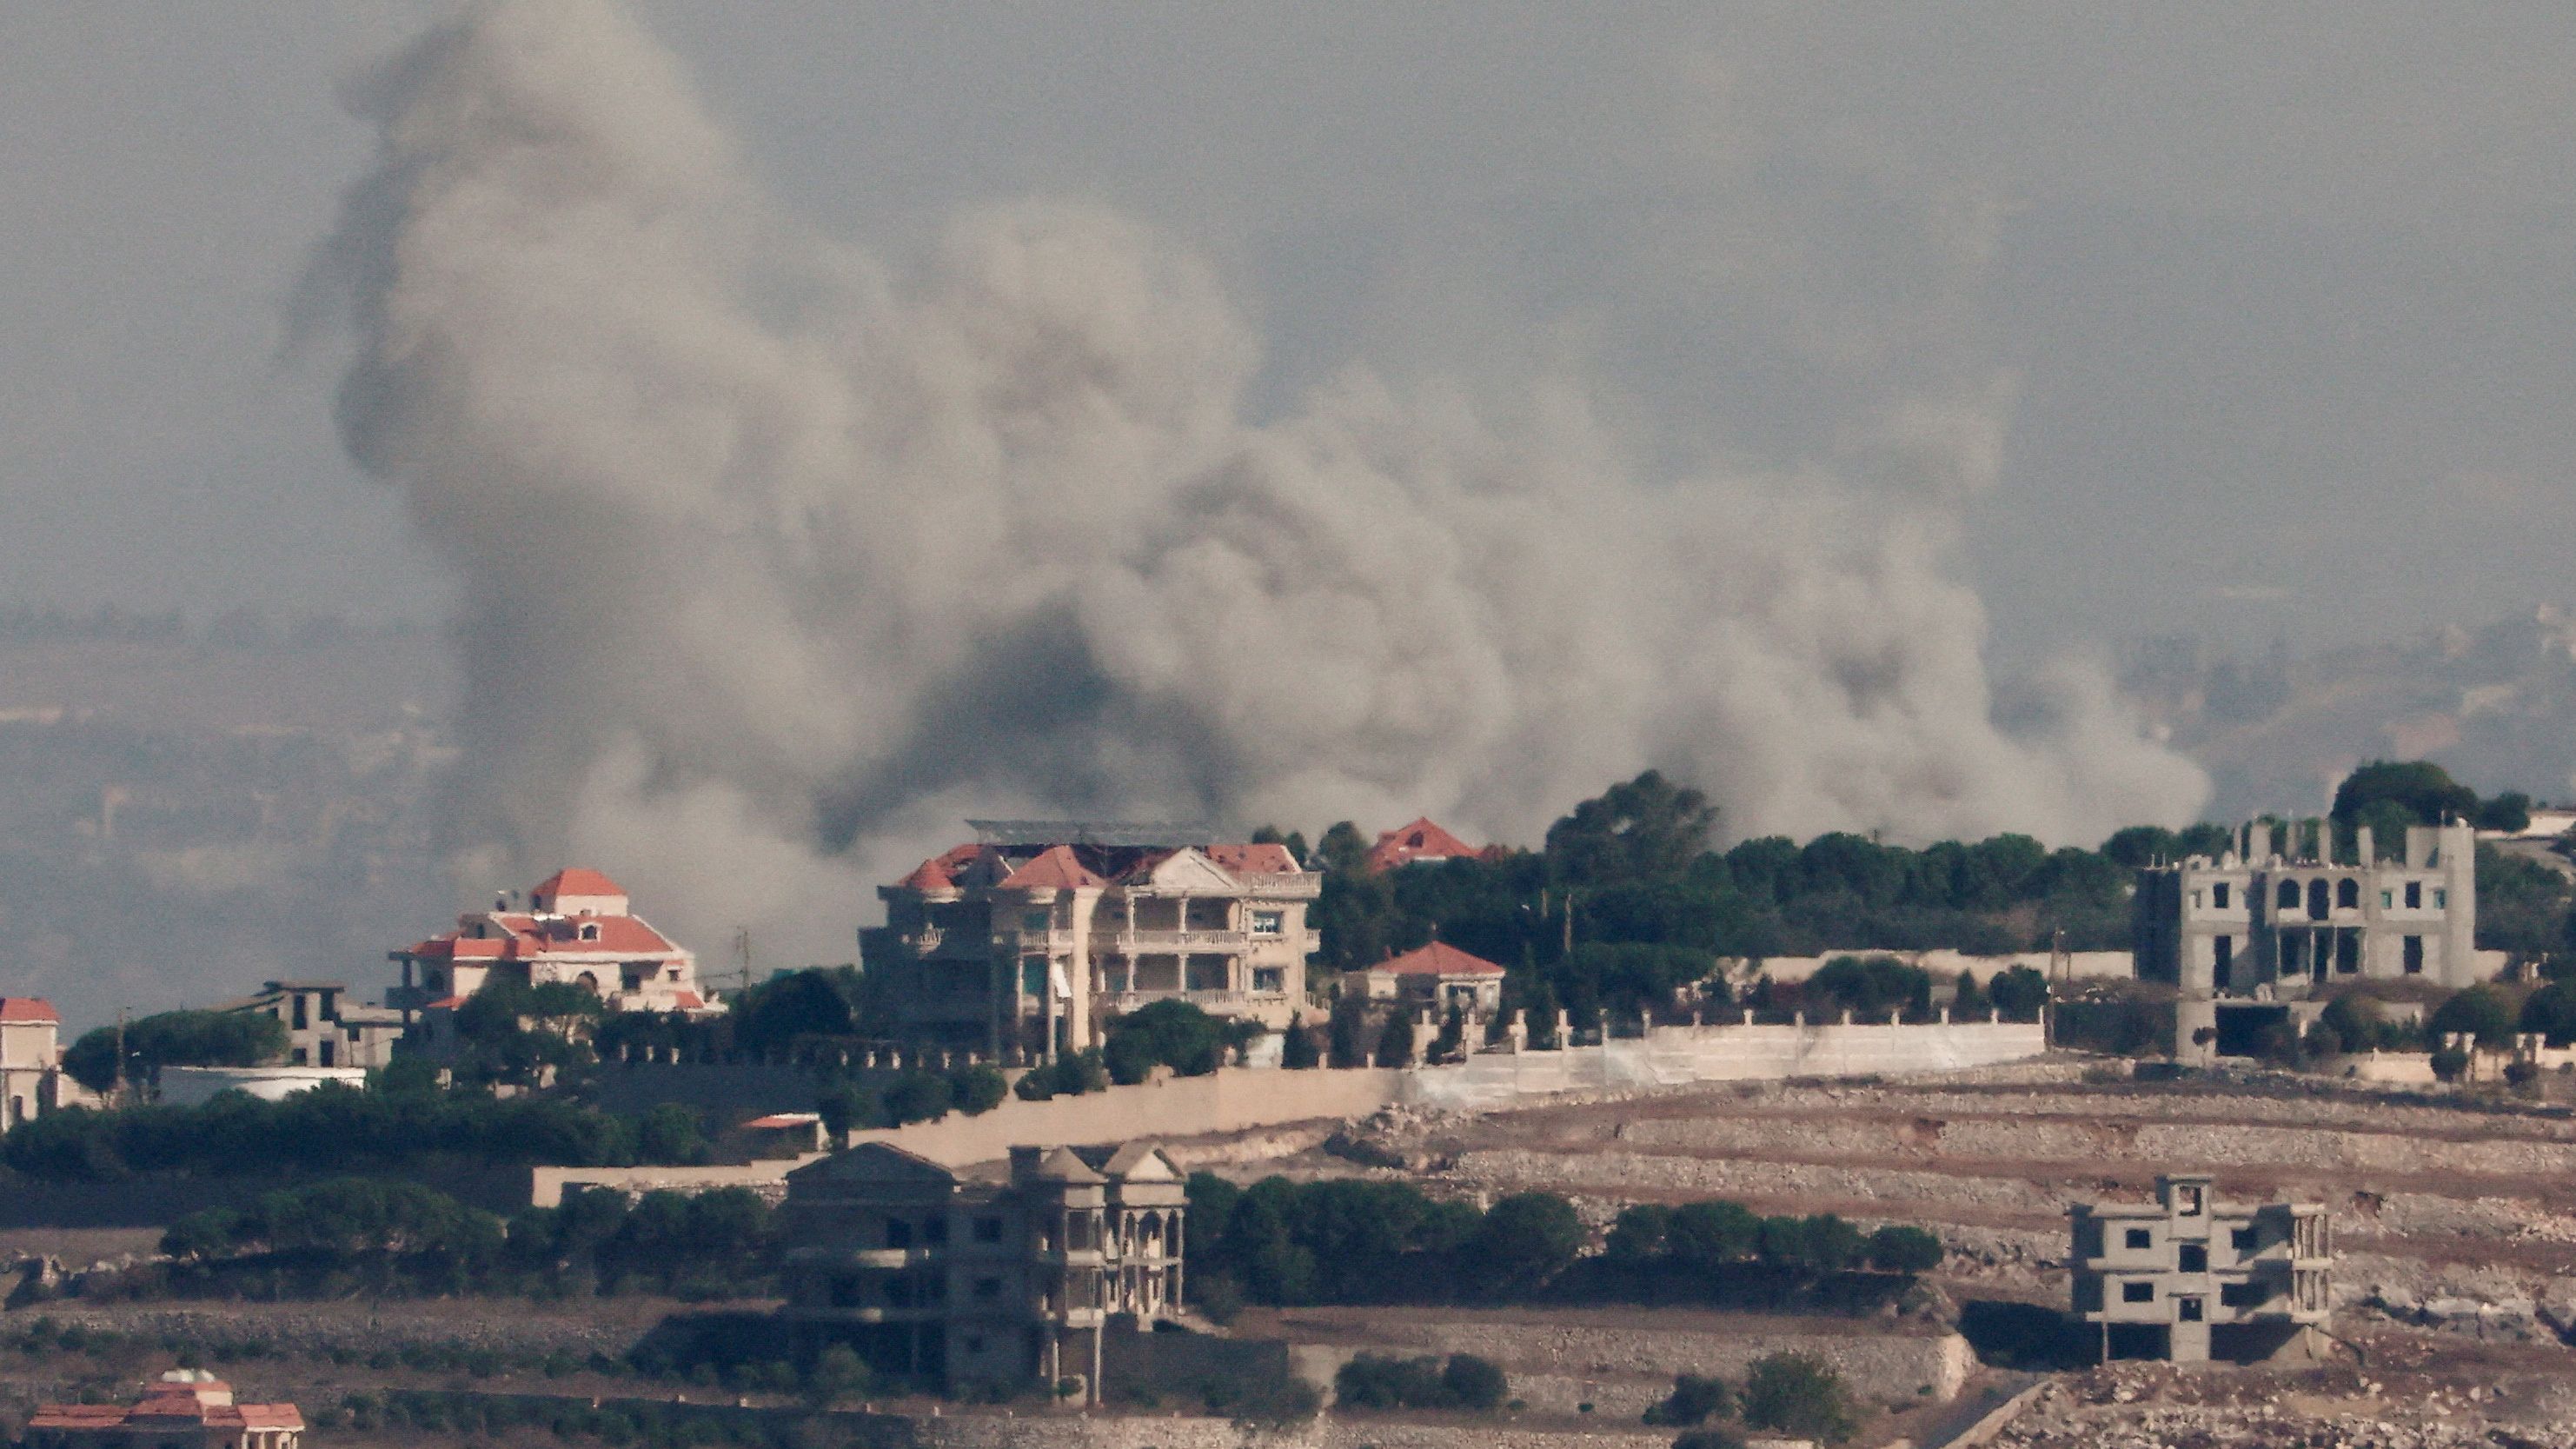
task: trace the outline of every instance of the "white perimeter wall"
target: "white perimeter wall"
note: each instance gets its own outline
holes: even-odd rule
[[[2047,974],[2052,966],[2051,953],[2043,951],[1990,955],[1972,955],[1948,948],[1915,951],[1867,949],[1834,950],[1819,955],[1721,958],[1730,977],[1744,980],[1760,974],[1782,982],[1803,982],[1825,962],[1838,957],[1891,957],[1933,973],[1947,987],[1964,969],[1982,984],[2001,972],[2020,965]],[[2069,952],[2069,970],[2078,979],[2131,978],[2135,975],[2133,952],[2125,950]]]
[[[1682,1086],[1700,1082],[1913,1074],[1958,1070],[2038,1057],[2047,1047],[2039,1024],[1964,1023],[1960,1024],[1685,1026],[1656,1028],[1648,1036],[1565,1050],[1478,1054],[1462,1064],[1410,1069],[1303,1070],[1228,1068],[1206,1077],[1180,1078],[1033,1103],[1013,1100],[989,1113],[852,1134],[852,1141],[880,1141],[954,1167],[999,1159],[1015,1144],[1108,1142],[1232,1132],[1302,1121],[1363,1117],[1392,1104],[1488,1110],[1565,1093]]]
[[[1617,1038],[1599,1046],[1560,1051],[1477,1055],[1458,1065],[1419,1069],[1407,1075],[1404,1103],[1457,1109],[1488,1109],[1565,1092],[1631,1090],[1706,1082],[1916,1074],[1959,1070],[2037,1057],[2046,1051],[2044,1028],[2036,1023],[1679,1026],[1655,1028],[1642,1038]]]

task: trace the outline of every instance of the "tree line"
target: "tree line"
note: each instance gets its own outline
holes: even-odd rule
[[[182,1217],[166,1229],[160,1247],[173,1261],[156,1278],[140,1276],[126,1286],[128,1295],[327,1297],[353,1292],[514,1293],[551,1297],[650,1292],[699,1299],[758,1295],[769,1290],[773,1208],[748,1188],[726,1188],[691,1194],[656,1190],[633,1200],[613,1190],[576,1191],[560,1207],[523,1209],[506,1220],[415,1182],[355,1177],[332,1179],[265,1194],[248,1208],[213,1207]]]
[[[1279,1306],[1451,1301],[1464,1297],[1503,1301],[1686,1301],[1843,1306],[1875,1298],[1940,1264],[1940,1241],[1923,1229],[1893,1225],[1865,1234],[1837,1216],[1762,1217],[1732,1202],[1632,1207],[1623,1213],[1600,1253],[1586,1253],[1588,1233],[1566,1199],[1546,1192],[1510,1195],[1481,1210],[1469,1202],[1431,1197],[1409,1183],[1350,1179],[1298,1183],[1274,1176],[1245,1187],[1203,1171],[1188,1179],[1188,1243],[1195,1303],[1212,1316],[1224,1316],[1245,1301]],[[1833,1281],[1872,1273],[1886,1280],[1874,1285]]]

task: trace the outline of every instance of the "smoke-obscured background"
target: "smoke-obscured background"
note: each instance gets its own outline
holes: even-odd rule
[[[1847,23],[1798,7],[1483,8],[1475,22],[1354,5],[1249,19],[1179,7],[1073,14],[580,4],[30,10],[0,20],[0,351],[6,620],[0,620],[0,990],[49,992],[77,1017],[228,992],[269,975],[378,976],[383,953],[468,901],[576,858],[627,880],[647,912],[710,955],[747,924],[767,966],[846,959],[875,882],[950,839],[962,814],[1066,811],[1386,826],[1426,809],[1472,833],[1526,841],[1574,800],[1651,763],[1708,787],[1731,835],[1873,828],[1909,840],[2014,829],[2088,844],[2121,823],[2314,806],[2357,758],[2431,753],[2486,789],[2576,794],[2576,628],[2561,618],[2576,358],[2576,25],[2560,10],[2164,9],[2121,25],[2023,5]]]

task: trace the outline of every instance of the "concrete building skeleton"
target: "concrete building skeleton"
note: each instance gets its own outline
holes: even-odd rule
[[[2207,1175],[2158,1176],[2154,1204],[2085,1203],[2069,1206],[2073,1308],[2083,1320],[2100,1326],[2103,1358],[2140,1357],[2203,1362],[2214,1355],[2240,1359],[2267,1358],[2306,1329],[2323,1329],[2331,1320],[2332,1228],[2323,1205],[2284,1203],[2248,1206],[2219,1202]]]
[[[1000,1052],[1025,1045],[1043,1054],[1098,1045],[1107,1018],[1161,1000],[1184,1000],[1215,1014],[1284,1028],[1305,1008],[1307,960],[1321,944],[1307,917],[1322,883],[1281,845],[1217,843],[1201,828],[1104,822],[969,822],[985,838],[933,857],[895,885],[879,887],[888,923],[860,931],[863,970],[906,1034],[927,1043]]]
[[[383,1067],[391,1062],[394,1045],[406,1031],[406,1015],[399,1009],[350,1001],[347,983],[326,981],[269,981],[253,996],[220,1005],[214,1010],[266,1014],[280,1021],[290,1038],[286,1064],[299,1067]]]
[[[2479,973],[2475,944],[2476,898],[2474,832],[2466,824],[2408,828],[2401,860],[2378,860],[2369,828],[2358,830],[2351,859],[2335,858],[2329,821],[2294,822],[2285,841],[2271,823],[2249,824],[2239,832],[2235,848],[2214,859],[2199,856],[2139,871],[2133,909],[2137,973],[2141,979],[2167,982],[2191,998],[2267,991],[2275,1000],[2302,997],[2347,981],[2417,979],[2452,990],[2473,984]]]
[[[983,1182],[885,1144],[865,1143],[789,1173],[781,1217],[788,1302],[779,1315],[820,1338],[848,1343],[880,1371],[945,1383],[1009,1388],[1079,1377],[1097,1402],[1105,1331],[1145,1328],[1176,1313],[1182,1298],[1186,1200],[1182,1174],[1150,1143],[1111,1148],[1012,1147],[1007,1181]]]

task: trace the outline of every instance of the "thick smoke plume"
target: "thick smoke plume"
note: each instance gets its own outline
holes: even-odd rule
[[[1910,839],[2014,829],[2083,842],[2118,824],[2189,815],[2206,789],[2192,765],[2146,742],[2096,678],[2058,677],[2028,729],[1995,724],[1979,600],[1944,572],[1961,507],[1992,478],[2003,432],[2001,393],[1904,405],[1856,427],[1835,468],[1643,481],[1573,387],[1541,387],[1503,423],[1438,390],[1397,392],[1356,368],[1274,420],[1245,414],[1260,349],[1200,258],[1142,226],[1091,205],[1021,204],[959,217],[932,259],[901,273],[778,215],[665,51],[605,3],[480,6],[389,63],[357,97],[382,146],[315,272],[357,333],[339,419],[354,457],[396,487],[462,579],[467,770],[451,839],[477,892],[574,856],[629,876],[683,929],[816,913],[839,955],[867,880],[941,842],[962,813],[1038,810],[1391,824],[1426,809],[1469,831],[1524,841],[1576,799],[1651,763],[1680,773],[1720,800],[1729,834],[1875,828]]]

